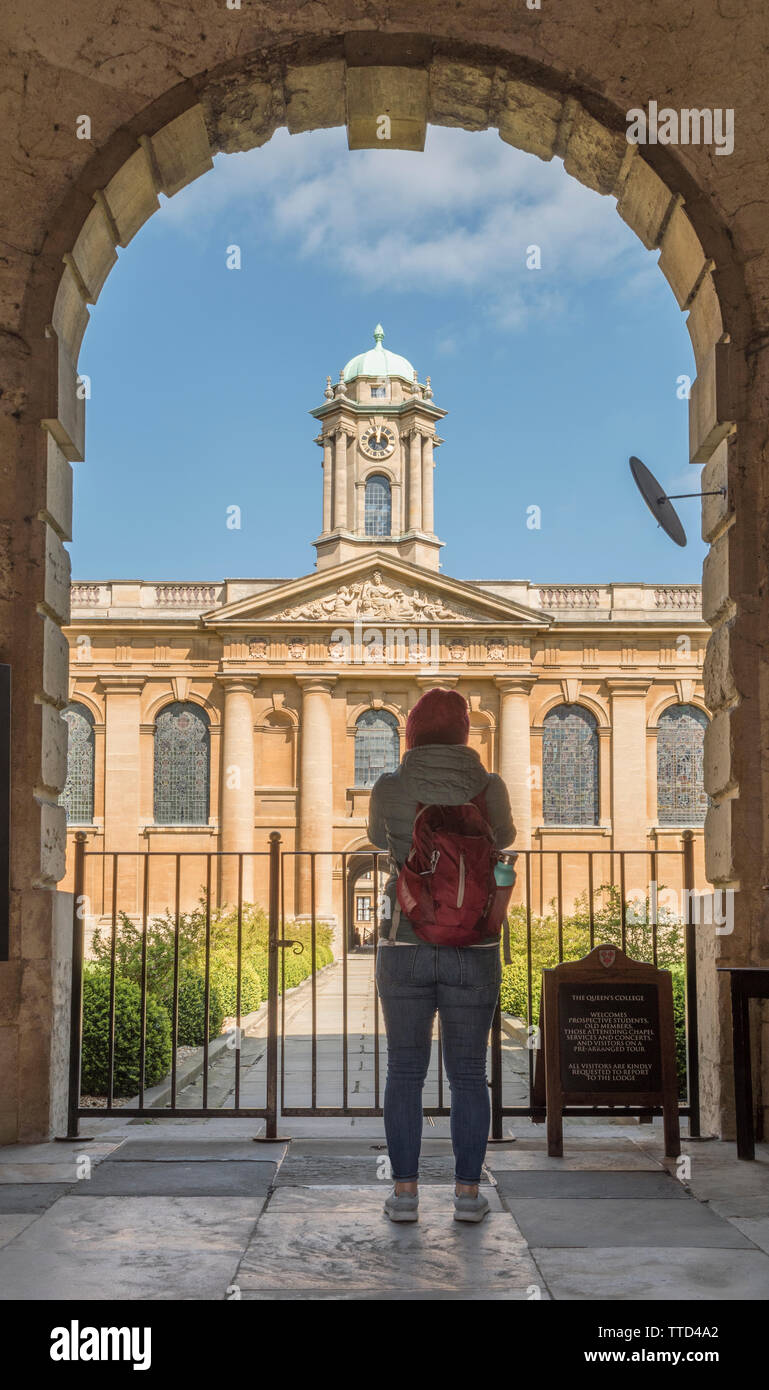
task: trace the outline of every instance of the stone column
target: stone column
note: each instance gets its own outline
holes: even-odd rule
[[[221,793],[220,849],[232,856],[220,859],[220,901],[230,906],[238,906],[238,853],[253,852],[255,805],[253,726],[254,722],[253,691],[257,678],[219,676],[224,689],[224,711],[220,773]],[[254,894],[254,858],[243,857],[242,902],[252,902]]]
[[[496,677],[495,682],[500,692],[498,770],[508,789],[516,832],[514,850],[530,850],[532,825],[530,776],[531,764],[529,695],[536,678],[533,674],[514,677]]]
[[[422,464],[422,529],[429,534],[434,534],[434,441],[432,436],[425,434],[423,443]]]
[[[611,806],[613,848],[617,851],[643,849],[647,847],[646,756],[646,696],[650,681],[618,677],[606,680],[612,701]]]
[[[105,695],[104,827],[104,848],[108,853],[131,852],[146,848],[146,842],[140,843],[139,832],[141,810],[140,737],[141,696],[145,683],[145,676],[125,675],[101,675],[100,683]],[[137,858],[126,855],[118,858],[117,895],[117,908],[131,914],[141,910],[139,864]],[[111,912],[111,864],[108,860],[108,879],[105,888],[105,912]]]
[[[413,429],[409,437],[409,506],[408,529],[412,531],[422,529],[422,439],[421,432],[417,429]]]
[[[333,440],[331,435],[323,435],[323,500],[322,531],[324,535],[332,529],[332,493],[333,471]]]
[[[315,907],[317,917],[332,917],[332,899],[333,772],[332,691],[337,678],[322,676],[297,677],[302,693],[300,745],[298,850],[303,851],[318,851],[315,875]],[[299,905],[302,915],[311,912],[311,860],[301,857],[298,866]]]
[[[333,528],[347,529],[347,447],[348,435],[346,429],[339,428],[335,436],[334,459],[334,507]]]

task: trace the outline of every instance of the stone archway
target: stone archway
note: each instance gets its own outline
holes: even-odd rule
[[[66,933],[53,891],[64,870],[65,826],[57,798],[66,771],[66,746],[57,712],[67,699],[67,648],[61,629],[69,614],[69,565],[63,542],[71,536],[71,463],[84,457],[84,409],[76,363],[89,312],[118,256],[158,205],[158,192],[170,196],[211,167],[213,153],[260,146],[284,123],[292,133],[346,123],[354,146],[374,143],[381,109],[391,118],[391,144],[417,149],[426,123],[497,129],[504,140],[541,158],[562,157],[566,171],[593,190],[616,198],[618,212],[648,248],[660,248],[660,266],[688,322],[698,373],[690,399],[690,459],[706,463],[705,487],[727,486],[727,497],[705,499],[702,532],[711,545],[704,572],[703,614],[713,626],[704,673],[712,717],[706,753],[706,786],[714,802],[706,830],[709,878],[716,884],[739,889],[733,937],[701,941],[703,1112],[705,1127],[727,1133],[731,1122],[725,1000],[716,996],[715,960],[752,963],[768,952],[762,889],[767,797],[754,750],[760,739],[758,601],[763,435],[759,405],[765,370],[754,335],[761,308],[757,268],[744,248],[738,253],[702,169],[656,150],[654,162],[625,140],[622,105],[600,94],[602,81],[578,85],[571,76],[574,53],[540,64],[495,49],[391,35],[384,46],[388,63],[372,62],[383,50],[360,35],[259,50],[247,58],[198,65],[199,75],[157,91],[157,99],[133,105],[127,122],[120,101],[107,102],[102,117],[111,133],[91,159],[72,159],[74,185],[64,197],[57,186],[35,211],[36,252],[13,259],[18,293],[2,348],[7,388],[2,422],[7,458],[16,460],[8,534],[8,602],[3,606],[4,644],[15,672],[14,725],[19,734],[14,767],[11,962],[3,966],[8,982],[6,1048],[15,1086],[4,1109],[2,1138],[39,1138],[59,1124],[66,1037]],[[769,262],[769,246],[761,244],[752,256]],[[585,71],[602,71],[596,55]]]

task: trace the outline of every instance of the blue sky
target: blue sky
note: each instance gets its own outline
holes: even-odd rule
[[[226,577],[291,577],[312,571],[321,513],[321,455],[308,411],[322,403],[325,379],[370,344],[377,319],[385,325],[385,345],[409,358],[447,411],[436,473],[436,530],[445,543],[443,569],[459,578],[510,578],[560,582],[699,582],[704,547],[699,537],[699,502],[678,503],[690,545],[681,551],[658,530],[634,490],[626,459],[637,453],[672,492],[697,491],[701,469],[687,464],[687,401],[677,398],[677,378],[696,374],[685,322],[655,261],[616,214],[614,202],[577,185],[557,158],[547,164],[504,145],[497,135],[430,128],[425,153],[347,150],[344,130],[277,135],[263,149],[216,158],[215,168],[163,205],[120,256],[91,315],[79,366],[91,379],[85,463],[76,464],[73,578],[220,579]],[[241,270],[227,269],[227,247],[241,248]],[[529,246],[541,247],[541,270],[526,267]],[[226,526],[231,506],[241,507],[241,530]],[[530,506],[541,508],[541,529],[526,526]]]

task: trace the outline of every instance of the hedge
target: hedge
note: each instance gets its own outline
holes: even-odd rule
[[[110,976],[101,966],[87,963],[83,978],[83,1029],[81,1091],[87,1095],[105,1095],[108,1087]],[[140,1085],[141,991],[131,980],[115,976],[115,1010],[114,1095],[119,1098],[138,1094]],[[149,994],[146,1002],[145,1087],[149,1088],[161,1080],[170,1070],[172,1053],[171,1024],[168,1012],[157,999]]]

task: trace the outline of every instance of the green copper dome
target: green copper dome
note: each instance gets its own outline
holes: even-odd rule
[[[345,367],[343,373],[343,382],[348,382],[358,377],[400,377],[410,382],[414,381],[415,373],[413,365],[405,358],[386,349],[382,346],[384,331],[381,324],[377,324],[374,333],[375,347],[352,358]]]

